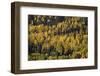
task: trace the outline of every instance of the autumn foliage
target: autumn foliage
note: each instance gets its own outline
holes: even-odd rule
[[[28,27],[28,60],[47,60],[64,59],[72,59],[87,58],[88,56],[88,34],[87,17],[69,17],[65,16],[67,17],[61,16],[44,16],[40,15],[42,16],[36,15],[29,15],[28,20],[29,20]]]

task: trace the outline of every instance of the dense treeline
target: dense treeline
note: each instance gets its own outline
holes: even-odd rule
[[[29,20],[28,31],[28,50],[29,55],[28,59],[31,60],[46,60],[63,59],[72,59],[83,58],[87,58],[88,52],[88,30],[87,21],[87,17],[71,17],[55,16],[38,16],[34,15],[36,16],[29,15],[29,19],[27,20]]]

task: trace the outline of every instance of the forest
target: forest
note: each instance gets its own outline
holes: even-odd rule
[[[88,56],[88,18],[86,17],[64,16],[54,16],[38,15],[28,15],[28,59],[29,61],[34,60],[50,60],[67,59],[76,59],[87,58]]]

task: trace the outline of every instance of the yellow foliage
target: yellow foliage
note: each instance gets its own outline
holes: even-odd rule
[[[88,54],[87,51],[88,53],[88,37],[87,32],[85,35],[83,32],[83,25],[86,23],[83,21],[81,21],[81,17],[72,17],[70,18],[69,16],[68,20],[66,17],[65,21],[59,22],[57,24],[49,25],[40,24],[36,25],[29,24],[28,29],[28,40],[30,44],[33,44],[37,46],[37,48],[41,48],[39,47],[43,48],[38,50],[46,51],[46,55],[48,55],[50,51],[51,52],[52,51],[58,54],[59,55],[58,53],[60,53],[60,55],[64,54],[63,53],[63,52],[68,54],[61,56],[58,56],[59,60],[60,59],[64,57],[73,58],[86,58]],[[55,57],[51,56],[50,56],[46,59],[55,59],[57,58],[56,54]],[[37,15],[34,19],[38,22],[39,21],[38,19],[39,15],[37,18]],[[41,16],[42,21],[45,21],[45,17],[47,16],[43,16],[42,18]],[[81,28],[79,30],[79,33],[77,32],[77,28]],[[52,16],[49,16],[49,18],[52,18]],[[72,50],[72,54],[70,51],[68,50]],[[36,50],[37,52],[39,51],[37,50]],[[30,57],[29,59],[32,57],[28,56]],[[42,60],[44,58],[43,56]],[[55,18],[56,20],[56,17]],[[52,50],[51,48],[52,47]],[[48,50],[49,49],[49,52]],[[50,50],[51,49],[51,51]]]

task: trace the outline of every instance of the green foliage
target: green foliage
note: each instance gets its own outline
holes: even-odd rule
[[[72,59],[83,58],[87,58],[88,56],[88,37],[87,18],[85,17],[64,17],[64,18],[61,22],[60,18],[58,21],[57,18],[59,17],[51,16],[34,16],[34,18],[35,24],[31,24],[31,22],[28,26],[28,34],[29,52],[28,60],[47,60],[64,59]],[[47,19],[51,20],[51,21],[50,25],[44,22],[44,21],[49,20]],[[55,23],[54,21],[55,18]]]

